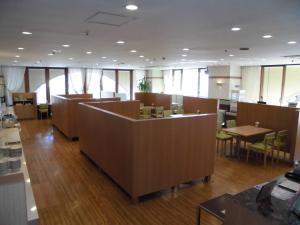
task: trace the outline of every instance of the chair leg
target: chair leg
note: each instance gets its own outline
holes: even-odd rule
[[[249,155],[250,151],[251,150],[247,149],[247,159],[246,159],[248,163],[249,159]]]
[[[233,139],[231,139],[230,142],[230,155],[232,158],[233,150]]]
[[[217,149],[217,154],[219,154],[219,140],[217,138],[217,146],[216,149],[217,147],[216,151]]]
[[[264,154],[264,168],[266,166],[266,162],[268,153],[266,151]]]

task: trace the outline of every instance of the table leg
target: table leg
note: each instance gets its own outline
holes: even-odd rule
[[[198,207],[197,216],[197,225],[200,225],[201,221],[200,222],[201,218],[201,209],[202,208]]]

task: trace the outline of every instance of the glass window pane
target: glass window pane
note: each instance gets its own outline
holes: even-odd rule
[[[93,98],[100,98],[100,85],[101,75],[102,71],[99,69],[87,69],[87,82],[88,88],[87,86],[87,91],[89,94],[93,94]]]
[[[187,70],[183,70],[182,90],[182,94],[186,96],[197,96],[198,94],[198,69],[185,69]]]
[[[173,76],[173,94],[181,94],[181,77],[182,75],[181,70],[175,70]]]
[[[138,86],[140,82],[146,75],[146,71],[144,70],[134,70],[133,75],[133,93],[138,92],[139,92]],[[133,99],[135,97],[134,93],[133,95]]]
[[[263,95],[263,100],[267,102],[267,104],[276,105],[280,105],[281,90],[282,82],[283,71],[283,67],[265,67],[264,70],[264,76]]]
[[[130,71],[119,71],[118,76],[118,93],[120,94],[124,94],[126,95],[126,99],[129,100],[130,98]]]
[[[50,73],[49,78],[49,82],[50,96],[61,95],[62,95],[66,94],[65,85],[65,76],[64,69],[50,69],[49,72]]]
[[[300,66],[298,65],[294,65],[296,66],[287,66],[286,71],[286,76],[284,92],[283,105],[288,105],[289,102],[299,102],[300,100]]]
[[[82,69],[76,69],[78,68],[72,69],[74,68],[70,69],[69,70],[68,76],[69,88],[69,94],[82,94],[83,92],[83,73]]]
[[[46,69],[29,69],[29,88],[30,92],[36,92],[37,94],[37,102],[38,104],[43,103],[47,103],[46,90],[45,70]]]
[[[200,72],[200,84],[199,97],[207,98],[208,97],[209,89],[209,75],[206,71],[206,69],[201,69]]]
[[[173,94],[172,77],[172,70],[164,70],[163,72],[164,88],[164,93],[169,94]]]
[[[115,74],[115,70],[103,70],[102,85],[102,91],[105,92],[109,92],[113,93],[115,92],[116,78]]]

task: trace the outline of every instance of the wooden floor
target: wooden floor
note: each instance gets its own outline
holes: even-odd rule
[[[168,190],[148,196],[142,199],[141,203],[135,205],[131,204],[130,199],[111,179],[93,165],[84,155],[80,154],[77,142],[68,141],[60,132],[52,128],[48,120],[42,121],[23,121],[21,134],[30,175],[41,223],[43,225],[49,224],[53,225],[68,224],[89,225],[100,224],[115,225],[120,224],[133,225],[174,225],[181,224],[192,225],[196,223],[196,210],[199,203],[225,193],[234,194],[286,172],[289,168],[285,164],[269,165],[265,168],[260,163],[247,163],[243,160],[217,157],[215,172],[209,184],[198,183],[193,185],[182,186],[176,194]],[[203,224],[221,224],[210,216],[203,214]]]

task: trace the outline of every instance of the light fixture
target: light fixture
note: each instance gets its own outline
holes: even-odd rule
[[[187,48],[183,48],[182,51],[189,51],[191,49]]]
[[[19,61],[17,60],[12,61],[15,63],[16,63]]]
[[[67,48],[71,46],[68,44],[64,44],[61,46]]]
[[[31,207],[30,211],[31,210],[33,212],[37,210],[37,208],[38,207],[35,206]]]
[[[116,43],[121,45],[124,44],[125,44],[125,42],[121,40],[117,41]]]
[[[73,60],[72,56],[70,59],[69,57],[69,60]]]
[[[103,59],[104,59],[108,58],[105,56],[100,57]]]
[[[48,56],[53,56],[55,54],[51,53],[48,53]]]
[[[24,48],[22,47],[18,47],[18,50],[24,50]]]
[[[297,44],[297,42],[295,41],[289,41],[288,44]]]
[[[224,61],[224,59],[222,58],[219,60]]]
[[[20,58],[20,56],[18,55],[14,56],[17,58]]]
[[[41,62],[41,60],[39,60],[35,63],[38,64],[42,63]]]
[[[23,31],[22,34],[27,35],[32,35],[32,32],[27,31]]]
[[[232,27],[231,30],[234,31],[240,31],[242,29],[239,27]]]
[[[113,62],[117,62],[117,60],[113,60]]]
[[[181,61],[186,61],[186,59],[181,59]]]
[[[28,183],[30,183],[30,178],[27,178],[26,181]]]
[[[141,58],[144,58],[144,56],[142,55],[138,56]]]
[[[228,56],[232,57],[235,55],[231,54]]]
[[[150,64],[153,64],[153,61],[151,61]]]
[[[267,35],[263,35],[262,38],[267,39],[274,37],[273,36],[268,34]]]
[[[91,51],[87,51],[86,54],[88,54],[88,55],[93,53]]]
[[[138,10],[138,6],[134,4],[127,4],[126,3],[125,8],[130,11],[134,11]]]
[[[187,57],[187,55],[183,54],[182,57]]]
[[[130,50],[131,53],[136,53],[138,51],[134,50]]]
[[[219,86],[222,86],[223,85],[223,81],[219,80],[215,83]]]
[[[147,60],[147,62],[151,60],[147,59],[145,59],[146,62]]]

